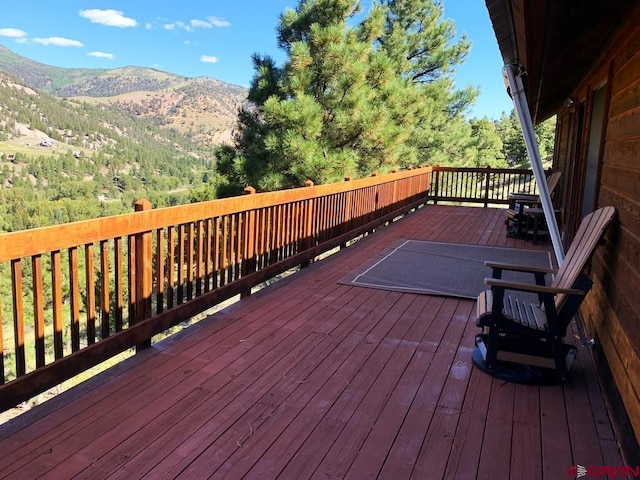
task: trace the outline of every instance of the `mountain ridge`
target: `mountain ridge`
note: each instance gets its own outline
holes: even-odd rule
[[[202,145],[210,147],[231,141],[233,131],[236,125],[238,109],[246,102],[248,89],[209,77],[188,77],[146,67],[129,66],[112,69],[68,68],[47,65],[19,55],[0,44],[0,70],[17,78],[26,86],[39,90],[57,97],[112,104],[127,114],[154,118],[159,125],[173,129]]]

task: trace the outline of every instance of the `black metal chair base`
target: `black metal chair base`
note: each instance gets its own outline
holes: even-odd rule
[[[543,386],[559,384],[561,383],[557,378],[555,370],[534,366],[508,362],[499,362],[494,368],[488,368],[480,349],[477,347],[473,350],[472,359],[475,366],[487,374],[505,381],[513,383],[537,386]]]
[[[562,375],[556,369],[498,360],[494,366],[490,367],[486,364],[488,334],[482,333],[475,336],[476,347],[473,352],[472,357],[473,363],[481,370],[490,375],[512,383],[541,386],[567,383],[569,379],[569,371],[577,352],[575,346],[568,344],[562,344],[562,354],[566,367],[566,374]],[[508,340],[512,348],[517,350],[507,350],[536,356],[540,355],[530,342],[534,341],[523,337],[511,336]],[[507,337],[501,340],[506,341]]]

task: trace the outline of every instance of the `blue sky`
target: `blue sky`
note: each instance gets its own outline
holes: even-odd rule
[[[2,0],[2,12],[0,16],[0,44],[19,54],[45,64],[65,67],[114,68],[131,65],[150,67],[190,77],[207,76],[238,85],[248,86],[253,74],[251,59],[252,53],[269,54],[281,63],[284,58],[276,43],[276,29],[279,14],[287,7],[295,7],[298,0],[229,0],[214,2],[203,0],[158,0],[151,2],[140,0],[28,0]],[[444,0],[445,16],[454,20],[458,33],[466,33],[472,43],[472,50],[465,64],[458,68],[456,79],[457,86],[473,85],[480,87],[481,93],[470,115],[496,118],[512,109],[512,104],[505,92],[501,74],[502,62],[483,0]]]

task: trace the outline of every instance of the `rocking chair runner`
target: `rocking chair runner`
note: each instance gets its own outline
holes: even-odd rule
[[[591,213],[584,218],[562,264],[550,286],[545,286],[544,276],[554,270],[508,265],[490,262],[484,264],[492,268],[492,278],[486,278],[484,283],[492,287],[479,295],[477,305],[477,323],[484,331],[476,337],[476,347],[473,354],[474,364],[486,373],[515,383],[538,384],[563,383],[567,381],[569,368],[576,353],[575,347],[562,342],[568,327],[593,282],[582,272],[602,239],[605,230],[615,214],[614,207],[605,207]],[[521,284],[504,281],[500,278],[504,269],[533,273],[536,284]],[[506,294],[507,290],[538,293],[539,304],[523,302],[516,296]]]

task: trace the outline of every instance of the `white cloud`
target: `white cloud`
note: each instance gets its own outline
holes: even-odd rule
[[[131,18],[125,17],[122,11],[118,11],[113,9],[108,9],[104,10],[100,9],[86,9],[79,12],[80,16],[87,19],[91,22],[109,26],[124,28],[137,26],[137,21]]]
[[[97,51],[93,51],[86,54],[89,56],[93,56],[93,57],[109,59],[111,60],[115,58],[113,54]]]
[[[192,32],[198,28],[209,29],[216,27],[226,27],[231,25],[229,21],[216,17],[207,17],[207,20],[196,19],[192,19],[187,23],[181,21],[177,21],[166,23],[162,26],[166,30],[183,30],[188,32]]]
[[[196,19],[192,19],[190,22],[191,27],[196,28],[212,28],[212,25],[208,22],[202,20]]]
[[[46,46],[52,45],[62,47],[83,47],[82,43],[76,40],[69,39],[61,37],[48,37],[46,38],[35,38],[32,40],[36,43],[39,43]]]
[[[216,63],[218,62],[218,58],[215,56],[203,55],[200,57],[200,61],[206,63]]]
[[[18,39],[24,39],[27,35],[27,33],[19,29],[15,28],[0,28],[0,36]]]
[[[148,30],[149,30],[153,29],[153,25],[150,23],[146,23],[145,25],[145,29]]]
[[[218,27],[227,27],[231,25],[232,24],[228,21],[222,18],[211,16],[206,18],[213,26]]]

